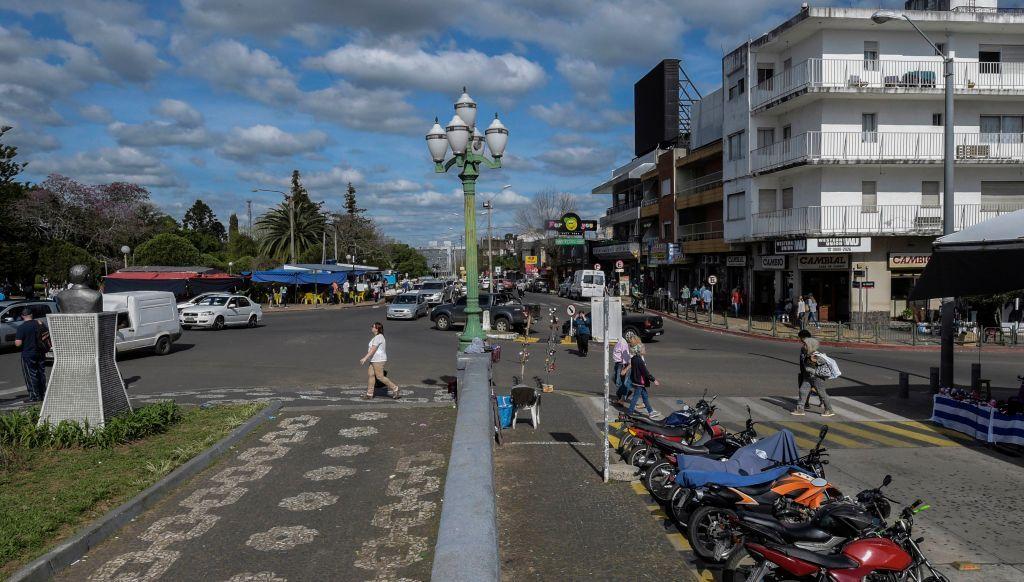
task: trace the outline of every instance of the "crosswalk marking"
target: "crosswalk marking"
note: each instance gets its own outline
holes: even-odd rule
[[[832,438],[832,430],[848,433],[885,445],[896,448],[911,448],[913,444],[880,434],[880,431],[870,431],[859,428],[854,423],[837,423],[830,426],[830,432],[828,438]]]
[[[975,444],[977,441],[969,436],[951,429],[937,425],[927,424],[915,421],[911,421],[904,423],[908,426],[920,429],[936,436],[942,435],[955,441],[967,444]]]
[[[4,396],[17,394],[22,393],[27,393],[26,385],[22,385],[12,388],[6,388],[0,391],[0,396]]]
[[[783,423],[764,423],[758,426],[758,433],[762,438],[774,434],[783,428],[789,429],[789,427],[781,424]],[[815,447],[816,442],[799,435],[794,435],[795,441],[798,447],[809,450]]]
[[[848,448],[868,448],[869,445],[862,442],[834,434],[831,429],[826,437],[826,442],[832,442]],[[791,422],[787,426],[790,430],[804,433],[809,435],[817,441],[820,429],[817,425],[812,425],[809,423],[804,423]]]
[[[838,402],[845,406],[847,406],[861,410],[874,417],[886,420],[903,421],[908,420],[907,418],[881,409],[871,405],[864,403],[852,398],[840,396],[832,396],[831,399],[834,403]]]
[[[866,425],[906,437],[917,440],[930,443],[942,447],[958,446],[957,443],[950,441],[949,439],[931,436],[914,431],[898,427],[898,426],[882,422],[867,422]]]

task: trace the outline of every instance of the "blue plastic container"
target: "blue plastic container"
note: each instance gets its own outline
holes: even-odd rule
[[[497,396],[498,413],[502,428],[509,428],[512,426],[513,408],[510,396]]]

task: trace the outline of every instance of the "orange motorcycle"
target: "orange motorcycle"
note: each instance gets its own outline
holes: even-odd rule
[[[728,525],[736,516],[736,509],[752,512],[762,512],[788,522],[806,522],[821,505],[845,497],[838,489],[824,478],[824,465],[828,463],[826,450],[822,445],[828,430],[828,426],[822,426],[816,446],[805,455],[789,463],[780,463],[767,467],[758,475],[751,475],[715,482],[708,482],[696,487],[679,487],[673,493],[670,503],[672,515],[679,523],[687,525],[687,534],[694,552],[705,560],[718,561],[726,559],[737,546]]]

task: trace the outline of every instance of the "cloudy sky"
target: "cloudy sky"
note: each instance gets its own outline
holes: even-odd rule
[[[632,158],[632,84],[662,58],[679,58],[703,92],[718,87],[721,53],[795,14],[802,0],[649,0],[630,2],[611,0],[188,0],[141,3],[116,0],[0,0],[0,123],[15,126],[9,140],[30,163],[27,178],[36,182],[55,172],[89,183],[128,181],[144,185],[167,212],[179,218],[197,197],[209,203],[223,221],[234,211],[244,220],[246,200],[253,200],[254,216],[281,198],[277,194],[251,193],[253,187],[285,189],[292,169],[300,169],[313,198],[339,209],[346,183],[356,185],[360,201],[393,237],[416,245],[460,230],[462,204],[456,175],[434,175],[423,137],[437,115],[445,123],[464,84],[479,104],[481,121],[498,112],[512,133],[503,171],[484,171],[478,190],[495,201],[494,225],[502,232],[539,189],[552,188],[578,194],[582,213],[594,216],[609,204],[607,198],[588,194],[615,166]],[[867,4],[897,6],[898,0],[874,1]],[[832,4],[866,3],[862,0],[838,0]]]

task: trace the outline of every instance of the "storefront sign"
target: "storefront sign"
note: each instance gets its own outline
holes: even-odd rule
[[[838,253],[861,252],[870,252],[871,248],[871,239],[868,237],[824,237],[818,238],[806,239],[806,251],[810,253]]]
[[[758,268],[762,270],[785,270],[787,266],[787,256],[783,255],[764,255],[758,257]]]
[[[807,251],[807,239],[792,239],[790,240],[779,240],[775,241],[775,254],[783,254],[802,253]]]
[[[930,260],[931,253],[889,253],[888,260],[888,267],[890,271],[922,270],[926,267]]]
[[[525,262],[526,272],[532,274],[536,274],[538,271],[538,257],[530,255],[525,257]]]
[[[566,236],[555,236],[555,242],[556,246],[568,246],[585,245],[586,242],[582,235],[576,236],[568,235]]]
[[[814,255],[809,254],[797,256],[797,264],[800,270],[848,270],[850,267],[849,255],[838,255],[822,254]]]
[[[714,265],[720,264],[720,257],[717,255],[710,255],[706,254],[702,256],[701,263],[704,264],[716,264]]]
[[[726,256],[726,267],[745,267],[747,264],[747,256]]]
[[[648,265],[655,266],[671,264],[679,256],[679,245],[675,243],[651,243],[646,257]]]
[[[596,231],[597,227],[597,221],[591,220],[582,220],[576,213],[566,213],[560,219],[547,221],[546,226],[548,230],[556,230],[562,234],[574,234],[578,233],[582,234],[585,231]]]
[[[618,258],[630,259],[635,260],[639,254],[639,243],[634,242],[630,243],[624,243],[602,246],[593,248],[592,252],[594,256],[613,259]]]

